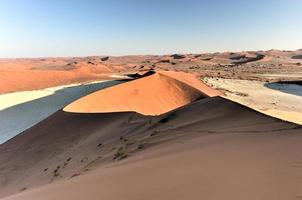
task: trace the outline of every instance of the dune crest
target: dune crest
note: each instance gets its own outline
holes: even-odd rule
[[[185,105],[202,98],[219,95],[219,92],[210,88],[204,84],[193,75],[181,72],[158,72],[146,77],[109,88],[95,92],[80,99],[66,106],[63,110],[67,112],[80,113],[97,113],[120,112],[127,112],[131,111],[146,115],[159,115]]]

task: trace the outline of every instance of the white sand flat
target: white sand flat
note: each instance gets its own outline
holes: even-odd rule
[[[290,84],[267,83],[259,81],[254,81],[233,79],[209,78],[203,78],[204,82],[213,87],[221,90],[225,92],[226,98],[252,108],[265,114],[288,121],[300,124],[302,124],[302,86],[298,85]]]

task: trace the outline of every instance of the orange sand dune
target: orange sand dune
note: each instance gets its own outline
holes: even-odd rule
[[[7,93],[21,91],[41,89],[51,87],[70,84],[91,81],[101,80],[105,80],[110,79],[108,76],[109,73],[117,72],[123,68],[116,66],[107,66],[99,63],[95,64],[88,64],[86,60],[77,60],[75,61],[71,58],[66,59],[62,58],[54,59],[49,58],[47,59],[24,59],[0,60],[0,93]]]
[[[181,72],[167,71],[160,71],[159,73],[170,77],[178,80],[185,83],[190,86],[195,88],[202,92],[205,96],[210,97],[221,95],[222,94],[218,91],[214,89],[209,87],[205,84],[204,84],[193,74]]]
[[[202,98],[207,97],[220,95],[217,91],[208,87],[199,80],[194,75],[190,75],[182,72],[159,72],[140,79],[99,91],[86,96],[70,104],[64,108],[64,111],[78,113],[97,113],[120,112],[132,111],[147,115],[158,115],[172,110]]]

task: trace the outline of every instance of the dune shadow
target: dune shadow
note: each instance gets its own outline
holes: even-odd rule
[[[264,84],[265,86],[266,87],[271,89],[278,90],[278,91],[294,95],[298,96],[302,96],[302,81],[283,81],[285,82],[269,83]]]
[[[23,103],[6,108],[0,111],[0,144],[6,141],[41,121],[62,108],[73,101],[95,91],[109,87],[126,81],[122,80],[120,81],[109,81],[68,87],[62,89],[56,90],[53,94]]]

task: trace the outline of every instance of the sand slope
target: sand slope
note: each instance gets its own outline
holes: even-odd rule
[[[80,58],[71,58],[52,58],[12,59],[0,59],[0,93],[8,93],[20,91],[24,91],[47,88],[57,86],[78,83],[84,83],[101,80],[109,80],[108,74],[120,71],[124,67],[116,66],[107,66],[102,63],[100,58],[94,59],[88,57]]]
[[[114,200],[123,199],[214,199],[264,199],[269,200],[294,199],[301,194],[301,158],[302,143],[301,126],[285,122],[269,117],[220,97],[213,97],[203,99],[163,115],[155,116],[144,116],[132,112],[95,114],[79,114],[60,111],[14,138],[0,146],[0,195],[4,196],[26,190],[19,194],[6,199],[13,200],[28,200],[89,199],[93,200],[102,199]],[[124,160],[118,162],[124,155],[128,157]],[[48,183],[52,184],[38,188],[36,187]]]
[[[199,80],[193,75],[180,72],[158,72],[149,76],[133,81],[93,93],[78,100],[70,104],[64,108],[64,111],[79,113],[97,113],[120,112],[132,111],[146,115],[158,115],[169,111],[205,97],[218,95],[218,92],[208,87]]]

